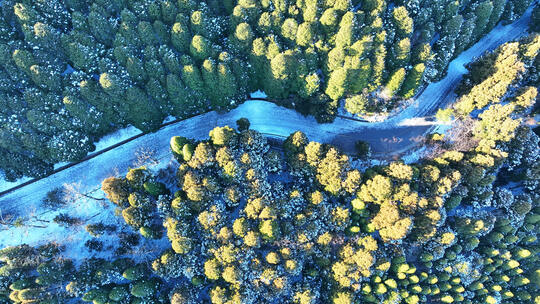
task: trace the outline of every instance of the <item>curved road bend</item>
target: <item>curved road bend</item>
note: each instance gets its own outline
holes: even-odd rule
[[[359,139],[370,143],[375,153],[393,153],[402,151],[413,145],[432,127],[431,123],[416,123],[409,118],[420,118],[434,114],[439,107],[444,106],[456,98],[454,94],[444,94],[456,86],[466,71],[464,65],[486,51],[491,50],[504,43],[518,38],[527,34],[527,26],[533,8],[529,8],[522,18],[506,26],[498,26],[480,41],[451,62],[447,76],[439,82],[430,84],[411,106],[385,122],[373,123],[361,122],[338,118],[332,124],[318,124],[313,117],[305,117],[292,110],[280,107],[272,103],[255,100],[246,102],[230,112],[223,114],[211,112],[169,125],[155,133],[145,135],[93,158],[9,193],[0,198],[0,214],[24,212],[38,206],[46,193],[64,184],[80,183],[80,190],[86,193],[97,191],[102,180],[118,172],[124,173],[131,167],[135,159],[135,152],[142,147],[154,149],[157,160],[166,161],[171,158],[168,143],[170,137],[178,135],[198,139],[207,139],[209,131],[216,126],[235,125],[236,120],[242,117],[248,118],[251,123],[251,128],[267,134],[273,134],[277,137],[287,136],[297,130],[303,131],[312,140],[332,143],[347,152],[354,152],[354,143]]]

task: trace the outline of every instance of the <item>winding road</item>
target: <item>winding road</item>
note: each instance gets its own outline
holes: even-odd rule
[[[249,100],[230,112],[223,114],[211,112],[169,125],[154,133],[144,135],[90,159],[6,194],[0,197],[0,215],[8,213],[17,214],[37,207],[49,191],[64,184],[78,183],[81,191],[87,193],[98,191],[102,180],[117,173],[125,173],[133,164],[136,158],[135,153],[141,148],[149,148],[155,151],[155,158],[165,162],[171,159],[168,142],[171,137],[177,135],[197,139],[205,139],[214,127],[228,125],[234,126],[237,119],[245,117],[250,120],[252,129],[259,131],[270,137],[284,138],[293,132],[299,130],[307,134],[310,140],[332,143],[346,152],[354,152],[354,142],[361,140],[369,142],[374,153],[391,155],[407,150],[419,140],[435,124],[424,118],[434,115],[438,108],[446,106],[456,98],[453,90],[467,71],[464,65],[472,61],[486,51],[492,50],[504,43],[526,35],[532,10],[531,6],[522,17],[513,23],[505,26],[499,25],[482,39],[451,62],[446,77],[439,82],[430,84],[405,110],[383,122],[371,123],[338,118],[332,124],[318,124],[313,117],[304,117],[293,110],[280,107],[272,103],[259,100]]]

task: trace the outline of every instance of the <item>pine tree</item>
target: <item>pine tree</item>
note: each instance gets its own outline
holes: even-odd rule
[[[230,104],[236,96],[242,96],[242,92],[238,88],[238,83],[237,79],[229,66],[225,63],[219,63],[217,68],[218,78],[218,82],[220,89],[218,92],[222,95],[223,101],[219,106],[226,106]]]
[[[268,62],[266,58],[267,48],[265,43],[262,38],[258,38],[253,41],[249,58],[250,63],[253,67],[255,74],[255,81],[258,86],[263,84],[264,76],[267,69]]]
[[[347,76],[348,78],[347,83],[348,83],[347,92],[355,94],[361,92],[367,86],[370,81],[371,71],[371,63],[369,59],[365,59],[361,60],[358,58],[352,58],[353,63],[345,66],[349,69]]]
[[[319,0],[304,0],[304,6],[306,6],[302,8],[304,22],[314,22],[318,16],[319,14]]]
[[[395,69],[404,66],[409,62],[410,58],[411,50],[411,45],[410,40],[409,38],[405,38],[394,44],[394,48],[392,50],[392,55],[391,62],[390,66]]]
[[[253,38],[253,33],[250,26],[247,23],[243,22],[245,23],[240,23],[236,28],[235,32],[235,36],[236,40],[239,45],[239,51],[247,53],[250,48],[252,44]]]
[[[454,53],[455,49],[455,40],[450,37],[445,36],[436,42],[434,46],[434,51],[436,54],[434,57],[433,65],[437,73],[433,76],[433,79],[441,79],[444,74],[444,70],[449,63]]]
[[[470,43],[472,38],[473,32],[476,22],[476,17],[472,14],[471,17],[464,21],[464,22],[461,27],[461,30],[457,39],[456,40],[457,44],[455,48],[455,53],[458,54],[462,53]]]
[[[175,4],[176,3],[171,0],[165,0],[161,2],[161,14],[162,18],[161,19],[164,23],[169,24],[169,25],[174,23],[175,21],[176,15],[178,14],[178,10]]]
[[[328,51],[326,68],[327,72],[331,72],[343,67],[345,62],[345,51],[343,48],[339,47],[334,47],[329,53]]]
[[[211,101],[212,105],[216,106],[220,103],[222,96],[219,91],[219,87],[217,75],[217,70],[216,63],[210,59],[206,59],[203,63],[201,70],[202,77],[205,84],[206,94]]]
[[[301,24],[300,24],[298,28],[298,30],[296,34],[296,43],[301,46],[306,47],[312,45],[315,35],[312,23],[310,22],[305,22]]]
[[[461,15],[456,15],[445,23],[443,27],[443,34],[441,35],[452,37],[457,37],[461,30],[464,19]]]
[[[331,99],[335,100],[339,100],[345,94],[347,77],[348,70],[344,68],[338,68],[331,73],[328,82],[325,92]]]
[[[187,20],[181,20],[175,23],[172,27],[171,34],[171,40],[172,44],[177,52],[184,53],[188,52],[191,41],[191,35],[188,27]]]
[[[371,79],[370,84],[368,87],[368,91],[373,91],[379,87],[382,83],[383,79],[383,75],[385,66],[386,50],[385,46],[382,44],[376,47],[372,58],[371,59],[371,65],[373,70]]]
[[[164,118],[161,113],[158,107],[150,101],[148,97],[139,87],[131,87],[126,90],[126,100],[129,105],[129,111],[127,120],[136,127],[144,132],[152,132],[158,130]]]
[[[190,54],[196,59],[201,61],[211,56],[212,50],[212,46],[210,41],[204,37],[199,35],[195,35],[192,39],[190,46]]]
[[[408,36],[412,33],[413,29],[413,19],[409,15],[407,10],[404,6],[400,6],[394,8],[392,12],[392,21],[396,28],[396,33],[398,36],[403,38]]]
[[[281,27],[281,34],[282,36],[290,41],[295,41],[298,29],[298,25],[295,19],[291,18],[287,18],[283,23]]]
[[[183,82],[185,83],[187,87],[191,89],[195,92],[202,92],[203,87],[203,83],[200,71],[195,65],[191,64],[189,65],[184,65],[182,71],[181,77]]]
[[[349,12],[345,13],[342,18],[339,25],[339,29],[336,35],[335,42],[336,47],[345,48],[343,47],[351,46],[355,37],[354,33],[354,29],[356,25],[356,21],[355,14],[349,11]]]
[[[400,94],[402,97],[407,99],[413,97],[417,89],[421,83],[422,77],[424,73],[425,69],[425,65],[422,63],[418,63],[420,64],[415,65],[412,70],[408,72],[400,91]]]
[[[113,26],[114,23],[107,21],[108,16],[105,9],[100,6],[96,4],[93,4],[90,9],[90,12],[88,16],[88,24],[92,34],[98,41],[108,46],[112,45],[112,42],[114,37],[115,29]]]
[[[153,27],[151,23],[144,21],[140,21],[137,27],[139,38],[145,45],[153,46],[157,46],[158,45],[158,41],[153,29]]]
[[[345,99],[345,108],[349,113],[354,114],[364,114],[368,105],[368,100],[366,96],[362,94],[357,94],[359,95],[354,95]]]
[[[399,90],[402,85],[403,81],[404,81],[406,72],[404,68],[399,68],[401,69],[396,70],[390,77],[386,85],[385,86],[385,91],[384,91],[388,97],[393,97],[395,93]]]
[[[492,0],[493,8],[490,17],[489,21],[486,26],[486,31],[489,31],[494,28],[501,18],[502,15],[504,11],[505,6],[507,2],[507,0]]]
[[[334,32],[338,25],[339,20],[338,18],[338,14],[336,10],[332,8],[327,8],[323,13],[319,21],[323,27],[324,31],[328,34]]]
[[[493,10],[493,4],[490,0],[486,0],[482,2],[475,8],[474,13],[476,17],[476,24],[472,34],[472,41],[477,41],[484,32],[489,21]]]

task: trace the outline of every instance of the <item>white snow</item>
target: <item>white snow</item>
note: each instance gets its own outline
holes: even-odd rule
[[[34,246],[42,245],[52,240],[66,247],[63,256],[77,261],[91,256],[104,258],[113,256],[113,250],[108,250],[104,248],[117,246],[118,238],[114,233],[109,235],[106,233],[96,239],[103,242],[104,250],[100,252],[90,252],[85,245],[86,241],[94,238],[85,230],[85,225],[101,223],[108,225],[116,225],[119,232],[123,226],[125,231],[137,232],[126,226],[122,218],[115,215],[115,206],[108,201],[96,200],[83,197],[79,197],[76,201],[61,207],[55,210],[49,209],[38,203],[25,208],[25,213],[20,215],[23,225],[16,227],[0,224],[0,248],[22,244],[28,244]],[[96,199],[105,198],[104,194],[96,184],[90,184],[84,185],[80,182],[68,185]],[[157,254],[171,245],[165,240],[148,240],[140,237],[141,244],[137,248],[145,247],[146,251],[151,250]],[[56,223],[52,220],[58,215],[64,213],[72,217],[80,219],[82,224],[68,227]],[[169,164],[166,160],[157,165],[149,168],[155,172]],[[149,258],[139,255],[131,256],[136,261]],[[2,216],[2,221],[10,219]]]
[[[93,153],[98,152],[124,140],[142,133],[143,132],[133,126],[129,126],[118,130],[103,137],[97,142],[95,143],[96,149]]]
[[[268,96],[265,93],[259,90],[258,91],[251,93],[250,96],[252,98],[265,98]]]
[[[33,178],[27,177],[23,177],[11,182],[8,181],[3,178],[2,174],[0,174],[0,191],[3,191],[12,188],[21,184],[32,179]]]

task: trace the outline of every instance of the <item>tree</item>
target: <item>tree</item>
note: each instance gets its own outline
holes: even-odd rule
[[[345,99],[345,108],[349,113],[354,114],[364,114],[368,105],[369,100],[368,100],[367,96],[366,96],[362,94],[358,94],[352,96]]]
[[[313,24],[310,22],[304,22],[299,25],[296,34],[296,43],[301,46],[306,47],[311,45],[315,37],[315,33],[313,28]]]
[[[295,19],[291,18],[287,18],[283,23],[281,27],[281,35],[285,38],[291,41],[295,41],[296,39],[298,29],[298,25]]]
[[[235,138],[235,131],[231,128],[228,126],[224,126],[226,127],[217,127],[210,131],[209,135],[214,145],[219,146],[229,146]]]
[[[249,129],[250,125],[250,123],[248,119],[246,118],[242,118],[238,119],[236,123],[237,123],[237,129],[240,131],[244,131]]]
[[[527,108],[531,107],[534,103],[536,99],[538,93],[536,88],[531,86],[527,87],[524,87],[519,89],[516,94],[512,101],[514,103],[518,106],[523,108]]]
[[[339,292],[333,297],[332,302],[334,304],[351,304],[353,300],[351,294],[347,292]]]
[[[409,98],[413,97],[416,91],[421,83],[423,75],[424,75],[425,67],[424,63],[416,64],[410,72],[407,75],[400,90],[400,95],[404,98]]]
[[[321,161],[317,169],[317,180],[324,188],[328,192],[335,196],[340,195],[343,189],[343,182],[345,178],[346,174],[348,170],[348,157],[345,155],[340,155],[336,149],[332,148],[326,153],[326,155]]]
[[[102,190],[106,195],[109,200],[116,204],[121,206],[122,204],[126,203],[129,195],[129,188],[126,181],[123,179],[114,177],[110,177],[103,180],[102,185]]]
[[[350,11],[344,14],[342,18],[339,25],[339,29],[336,35],[335,42],[336,47],[342,47],[340,48],[346,47],[352,45],[353,41],[355,37],[354,33],[354,29],[356,24],[355,14]]]
[[[345,93],[346,87],[346,83],[348,70],[344,68],[339,68],[332,72],[328,81],[328,84],[325,92],[331,99],[335,100],[339,100]]]
[[[412,222],[410,218],[401,218],[398,210],[397,206],[392,203],[388,202],[384,202],[380,207],[379,211],[376,216],[372,219],[371,223],[375,229],[379,230],[379,233],[384,241],[398,240],[404,238],[407,234],[411,228]]]
[[[519,126],[520,120],[515,120],[510,117],[510,114],[515,110],[515,105],[509,104],[503,106],[499,104],[496,104],[491,106],[481,114],[479,116],[480,120],[476,125],[474,131],[475,136],[481,139],[496,141],[508,141],[513,138],[515,129]]]
[[[253,36],[254,36],[250,26],[248,23],[243,22],[243,23],[238,24],[235,31],[235,37],[240,46],[240,51],[247,53],[252,44]]]
[[[403,38],[408,36],[412,33],[413,29],[413,19],[409,16],[409,12],[407,10],[404,6],[398,6],[393,9],[392,14],[392,21],[396,29],[396,33],[398,36]]]
[[[485,0],[478,5],[474,11],[476,18],[476,24],[472,34],[473,41],[479,40],[480,36],[485,30],[489,22],[493,9],[493,3],[489,0]]]
[[[400,68],[393,73],[389,79],[385,87],[385,92],[388,97],[393,97],[396,92],[400,89],[405,78],[406,73],[404,68]]]
[[[392,190],[392,186],[391,182],[389,178],[381,175],[376,175],[371,179],[361,186],[358,196],[361,199],[368,202],[372,202],[381,203],[389,198],[391,194]]]
[[[399,68],[404,66],[409,62],[410,58],[411,46],[410,39],[408,38],[404,38],[397,43],[392,50],[391,66],[394,68]]]
[[[187,21],[180,19],[180,21],[173,24],[171,32],[171,42],[176,51],[183,53],[187,53],[191,42],[191,36],[188,28]]]
[[[446,108],[448,109],[438,109],[438,110],[435,116],[437,121],[439,121],[443,123],[447,123],[451,121],[454,114],[453,110],[450,108]]]
[[[323,13],[319,20],[323,28],[326,33],[330,33],[334,32],[338,24],[338,15],[337,11],[333,8],[327,8]]]

